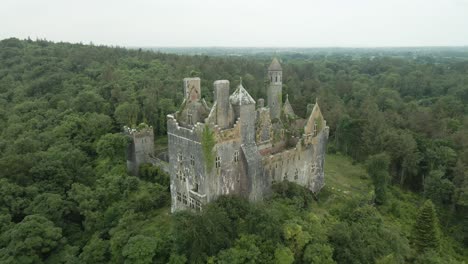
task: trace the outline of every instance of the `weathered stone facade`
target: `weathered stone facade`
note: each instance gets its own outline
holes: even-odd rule
[[[308,120],[299,118],[295,114],[287,98],[283,108],[282,99],[282,70],[278,60],[274,59],[268,70],[270,84],[267,91],[268,97],[268,106],[264,107],[264,100],[259,98],[259,106],[256,110],[256,103],[241,83],[229,97],[229,80],[214,81],[214,103],[210,109],[201,97],[200,78],[184,78],[185,99],[179,110],[175,114],[167,116],[169,167],[171,182],[172,212],[189,208],[201,211],[204,204],[214,200],[221,195],[234,194],[242,196],[254,201],[260,200],[270,192],[272,183],[286,180],[297,183],[308,188],[316,194],[324,185],[324,161],[329,130],[316,102]]]
[[[151,160],[154,154],[154,135],[153,128],[144,124],[142,124],[136,128],[124,127],[124,133],[130,138],[130,142],[127,148],[126,154],[127,156],[127,171],[133,175],[138,175],[138,169],[140,164],[147,163],[151,163]]]

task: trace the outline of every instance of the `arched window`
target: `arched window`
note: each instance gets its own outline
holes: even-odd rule
[[[275,82],[278,82],[278,77],[279,76],[275,75]]]

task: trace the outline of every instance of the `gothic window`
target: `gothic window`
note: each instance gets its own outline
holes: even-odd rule
[[[201,202],[197,200],[196,201],[196,209],[197,211],[201,211],[202,206],[201,208]]]
[[[183,194],[183,199],[182,197],[183,204],[187,205],[187,195],[185,194]]]
[[[221,157],[220,156],[216,156],[215,166],[216,168],[220,168],[221,166]]]
[[[182,197],[180,192],[177,192],[177,201],[181,202],[182,201]]]
[[[279,76],[275,75],[275,82],[278,82],[278,77]]]
[[[195,160],[193,155],[191,155],[190,158],[190,163],[193,167],[195,164]]]
[[[317,134],[317,122],[314,121],[313,135],[316,136]]]
[[[189,204],[190,208],[195,208],[195,202],[193,198],[189,198]]]
[[[182,178],[182,171],[180,170],[178,170],[176,174],[176,178],[181,180]]]
[[[297,170],[296,168],[295,173],[294,179],[297,180],[298,178],[298,168]]]
[[[234,153],[234,162],[236,162],[237,163],[239,159],[239,153],[240,152],[236,151]]]

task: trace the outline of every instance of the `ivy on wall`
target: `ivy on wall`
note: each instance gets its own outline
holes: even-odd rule
[[[205,126],[202,133],[201,141],[202,147],[205,163],[205,165],[209,173],[212,170],[214,162],[215,157],[214,156],[213,147],[215,146],[216,142],[214,135],[214,133],[207,124]]]

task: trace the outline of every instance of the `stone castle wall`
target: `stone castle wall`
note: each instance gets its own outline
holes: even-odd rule
[[[144,163],[151,163],[151,158],[154,154],[154,133],[152,127],[147,127],[139,129],[133,129],[128,127],[124,127],[124,133],[131,139],[131,143],[128,145],[126,153],[127,159],[127,168],[129,172],[133,175],[137,175],[139,166]]]

